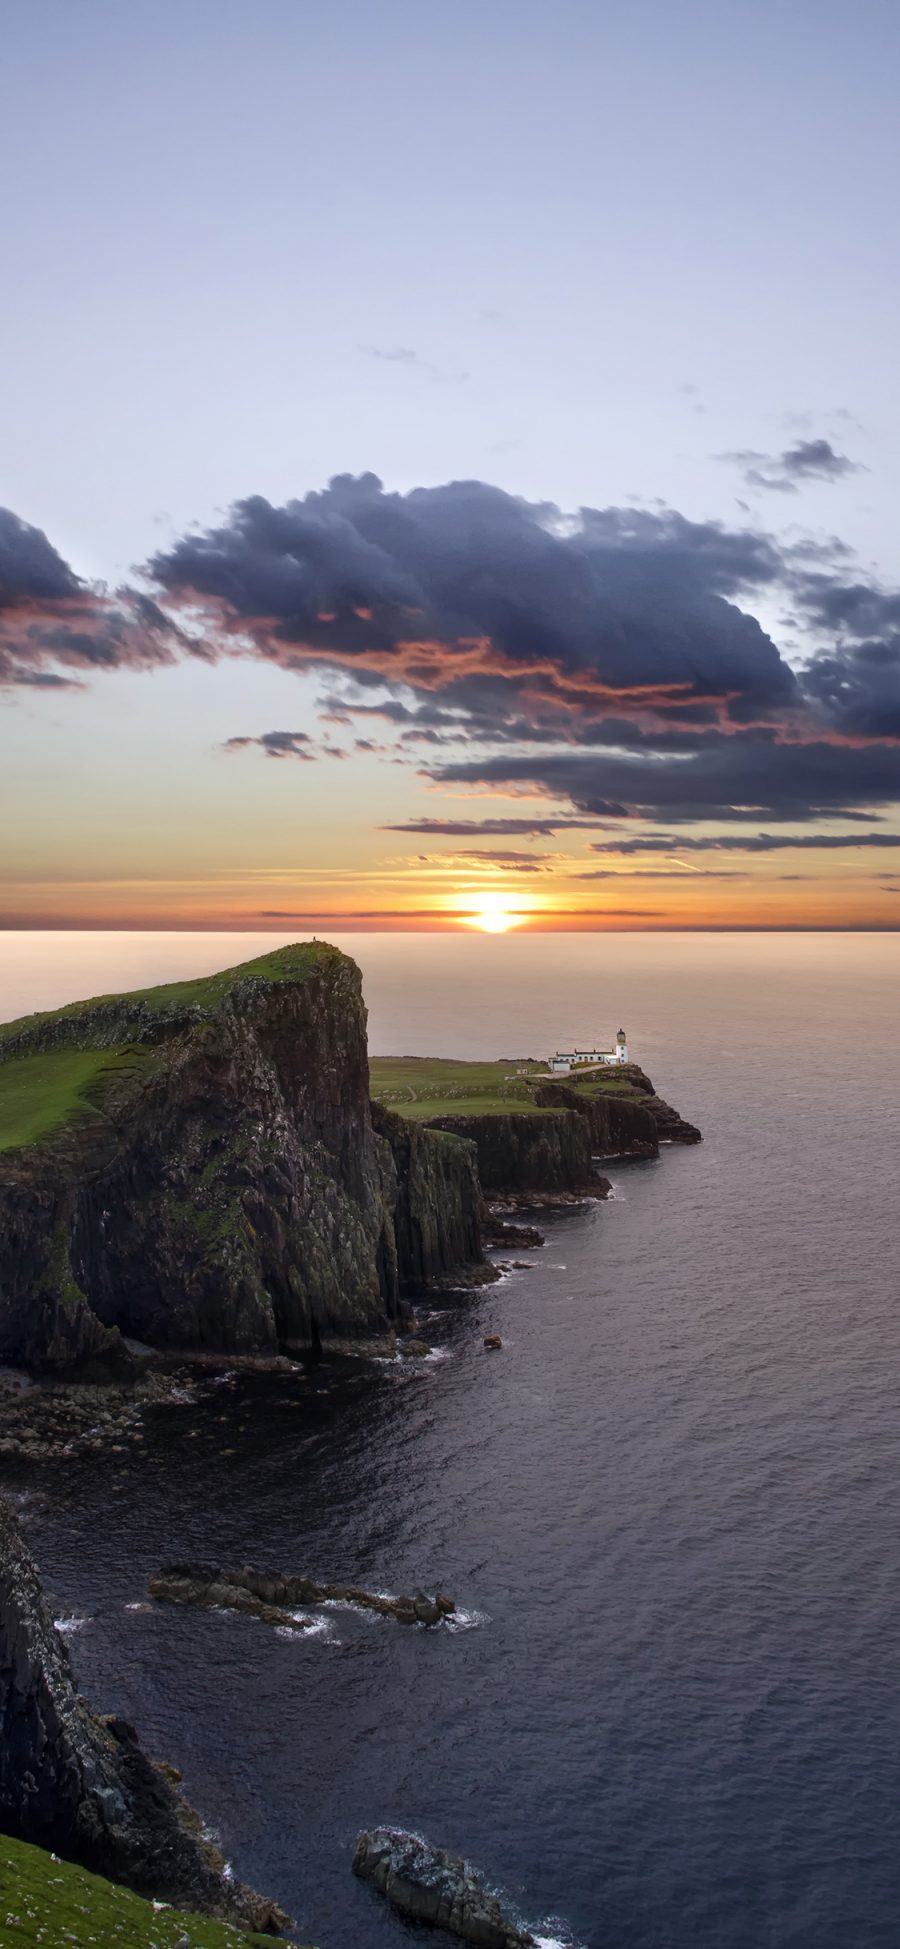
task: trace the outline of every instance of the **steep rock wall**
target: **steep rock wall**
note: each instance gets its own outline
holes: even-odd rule
[[[554,1193],[586,1190],[596,1183],[589,1119],[576,1110],[550,1110],[523,1113],[446,1116],[429,1120],[429,1127],[470,1139],[476,1147],[479,1176],[483,1190],[489,1195],[501,1192],[529,1192]]]
[[[264,1929],[287,1921],[280,1911],[237,1881],[223,1878],[224,1861],[203,1837],[198,1819],[176,1793],[167,1774],[147,1760],[130,1725],[116,1718],[101,1718],[80,1698],[66,1649],[52,1623],[33,1560],[9,1511],[0,1503],[0,1824],[5,1832],[39,1844],[144,1893]]]
[[[582,1095],[564,1085],[554,1083],[535,1087],[535,1101],[545,1107],[558,1107],[574,1111],[585,1119],[592,1153],[599,1156],[626,1155],[653,1157],[659,1155],[656,1125],[649,1111],[641,1101],[611,1093],[599,1093],[593,1096]]]
[[[391,1203],[399,1279],[403,1291],[419,1290],[430,1283],[448,1280],[482,1259],[480,1188],[476,1145],[460,1136],[408,1121],[378,1104],[372,1103],[373,1126],[389,1151]]]

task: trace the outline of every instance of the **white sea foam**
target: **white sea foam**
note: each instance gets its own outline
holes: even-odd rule
[[[334,1632],[330,1619],[323,1617],[309,1620],[308,1628],[303,1631],[293,1631],[287,1624],[274,1627],[276,1636],[302,1643],[317,1639],[334,1640]],[[290,1612],[298,1622],[309,1616],[306,1612]]]
[[[55,1628],[60,1634],[67,1635],[73,1634],[83,1629],[89,1622],[88,1618],[78,1615],[70,1615],[55,1619]]]
[[[459,1632],[474,1629],[487,1624],[491,1621],[488,1614],[475,1609],[459,1608],[444,1618],[444,1627],[451,1632]]]

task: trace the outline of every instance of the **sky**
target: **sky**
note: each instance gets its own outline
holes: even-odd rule
[[[900,12],[892,0],[555,0],[378,0],[157,0],[124,8],[114,0],[0,0],[3,303],[0,322],[0,926],[248,929],[896,928],[900,923],[900,409],[895,377],[900,265],[894,248]]]

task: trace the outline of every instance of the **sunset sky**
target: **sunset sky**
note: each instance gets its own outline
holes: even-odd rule
[[[4,18],[2,416],[0,511],[0,924],[9,927],[316,929],[900,927],[900,402],[895,380],[900,274],[895,248],[900,12],[892,0],[631,0],[460,0],[452,7],[411,0],[160,0],[143,9],[105,0],[33,0]]]

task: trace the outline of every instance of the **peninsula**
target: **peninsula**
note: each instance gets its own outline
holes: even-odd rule
[[[71,1368],[115,1355],[129,1336],[159,1349],[292,1356],[382,1334],[402,1319],[410,1293],[471,1278],[484,1263],[485,1201],[603,1192],[595,1160],[612,1155],[656,1156],[660,1141],[696,1142],[700,1134],[660,1100],[640,1068],[628,1063],[557,1079],[539,1064],[368,1059],[360,971],[351,959],[324,942],[287,947],[207,978],[79,1003],[0,1026],[0,1358],[34,1370]]]

